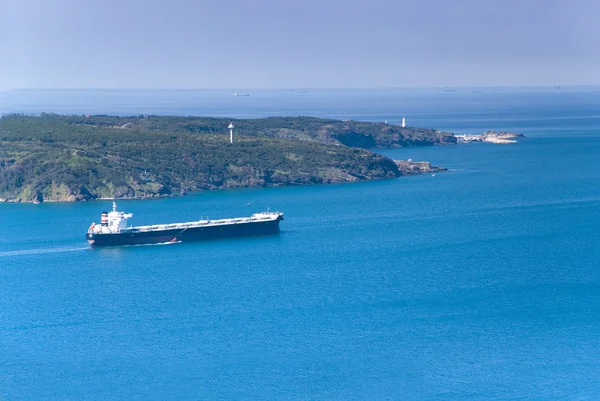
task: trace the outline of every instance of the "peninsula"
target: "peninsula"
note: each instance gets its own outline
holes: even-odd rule
[[[235,120],[218,118],[141,116],[133,117],[93,116],[69,116],[43,114],[39,116],[9,115],[0,119],[0,200],[7,202],[77,201],[110,198],[146,198],[182,194],[193,191],[229,188],[337,183],[390,178],[424,172],[441,171],[427,163],[399,162],[368,150],[372,147],[429,146],[457,142],[453,134],[418,128],[405,128],[393,125],[302,117],[278,117],[259,119]],[[227,127],[232,122],[235,127],[235,141],[230,143]]]

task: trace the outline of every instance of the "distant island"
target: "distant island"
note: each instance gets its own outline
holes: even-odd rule
[[[445,170],[425,162],[395,161],[366,149],[377,147],[427,146],[457,143],[454,134],[429,129],[402,127],[388,124],[333,120],[308,117],[276,117],[257,119],[225,119],[221,118],[145,116],[123,117],[101,115],[91,116],[68,116],[44,113],[40,116],[10,115],[0,118],[0,202],[18,202],[81,201],[98,199],[147,198],[183,194],[194,191],[230,188],[337,183],[390,178],[420,173]],[[229,144],[229,123],[234,124],[234,142]]]

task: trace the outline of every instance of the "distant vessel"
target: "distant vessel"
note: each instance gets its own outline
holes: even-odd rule
[[[242,94],[234,93],[234,96],[250,96],[250,94]]]
[[[86,239],[92,247],[183,242],[256,235],[278,234],[280,230],[279,224],[283,219],[283,212],[268,212],[256,213],[249,217],[212,220],[202,220],[190,222],[132,227],[127,225],[127,220],[133,216],[117,210],[115,201],[113,203],[113,209],[110,213],[106,211],[102,212],[100,225],[92,223],[86,234]]]

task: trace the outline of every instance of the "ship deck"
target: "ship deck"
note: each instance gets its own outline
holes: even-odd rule
[[[250,217],[234,218],[211,220],[202,220],[190,222],[166,224],[128,227],[120,230],[119,233],[138,232],[166,231],[169,230],[186,230],[191,228],[210,227],[228,225],[242,224],[263,222],[274,221],[281,217],[284,213],[274,212],[256,214]]]

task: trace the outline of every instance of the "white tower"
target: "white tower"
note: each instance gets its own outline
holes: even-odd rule
[[[406,121],[404,116],[402,119],[402,125],[401,125],[403,128],[406,127]]]
[[[230,143],[233,143],[233,130],[234,126],[233,123],[230,123],[228,127],[230,130]]]

